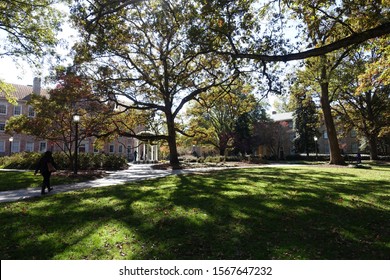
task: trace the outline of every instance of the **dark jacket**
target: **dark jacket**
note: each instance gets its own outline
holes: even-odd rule
[[[52,153],[50,152],[46,152],[41,158],[38,162],[36,167],[35,172],[36,174],[38,171],[42,174],[46,173],[50,173],[49,169],[48,168],[48,163],[51,163],[57,170],[57,167],[52,156]]]

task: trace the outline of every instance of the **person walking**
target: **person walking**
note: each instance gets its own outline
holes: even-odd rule
[[[356,158],[357,164],[361,164],[361,154],[362,153],[358,152]]]
[[[50,192],[54,189],[50,186],[50,181],[51,173],[57,170],[57,166],[52,156],[52,152],[50,151],[46,151],[37,164],[34,175],[37,175],[38,171],[40,172],[43,177],[43,181],[41,187],[41,195],[45,194],[45,189],[47,188],[49,193]]]
[[[134,154],[134,162],[138,161],[137,160],[137,152],[135,149]]]

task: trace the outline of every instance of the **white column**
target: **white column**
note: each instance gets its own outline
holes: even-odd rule
[[[139,151],[139,142],[137,138],[135,143],[136,143],[137,158],[136,161],[139,161],[140,156]]]
[[[148,160],[151,161],[153,156],[152,153],[152,145],[150,145],[150,141],[148,141]]]
[[[143,143],[143,159],[144,163],[146,159],[146,145],[147,144]]]

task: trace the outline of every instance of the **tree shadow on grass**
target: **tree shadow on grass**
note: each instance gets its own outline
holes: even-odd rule
[[[379,180],[367,182],[351,175],[322,171],[314,175],[307,171],[280,169],[266,169],[231,170],[207,175],[183,175],[134,183],[128,185],[69,193],[17,203],[8,203],[0,212],[0,219],[8,222],[0,226],[1,231],[0,252],[3,259],[301,259],[387,259],[390,254],[390,226],[389,201],[380,199],[389,195],[388,182]]]
[[[211,217],[209,224],[205,223],[204,228],[209,226],[211,230],[195,228],[191,231],[200,233],[211,231],[204,240],[209,246],[209,251],[215,251],[212,256],[217,257],[228,251],[223,257],[235,259],[239,258],[260,259],[285,258],[322,259],[376,259],[387,258],[389,252],[389,236],[390,220],[388,200],[384,207],[369,203],[369,199],[376,200],[376,195],[371,194],[389,193],[388,182],[384,181],[368,182],[351,178],[351,174],[335,174],[324,171],[314,177],[309,173],[294,172],[283,169],[273,170],[255,170],[223,172],[211,179],[200,176],[180,176],[181,182],[172,198],[175,205],[181,205],[189,209],[199,209]],[[349,184],[345,184],[343,176],[349,176]],[[238,177],[247,179],[237,182]],[[255,184],[261,181],[265,183]]]

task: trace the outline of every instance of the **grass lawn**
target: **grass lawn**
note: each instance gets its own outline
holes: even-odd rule
[[[36,198],[25,201],[0,204],[0,258],[5,259],[390,259],[390,166],[378,166],[370,169],[315,167],[293,167],[226,170],[205,175],[200,174],[172,176],[161,179],[143,181],[119,186],[93,189]]]
[[[0,191],[4,191],[39,187],[42,182],[42,177],[40,174],[34,175],[34,171],[27,171],[23,172],[19,171],[0,171]],[[96,175],[81,174],[75,177],[71,174],[61,173],[53,173],[51,179],[51,183],[53,186],[63,184],[74,183],[94,179]]]

